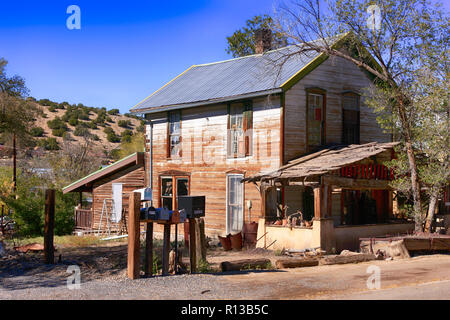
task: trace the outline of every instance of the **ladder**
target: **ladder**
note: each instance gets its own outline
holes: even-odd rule
[[[114,199],[104,199],[101,214],[99,223],[96,235],[98,236],[106,233],[109,237],[111,235],[111,231],[113,224],[117,227],[115,232],[120,233],[127,234],[127,226],[125,216],[125,210],[126,209],[122,208],[122,214],[121,219],[118,223],[112,222],[111,216],[113,212],[114,208]],[[103,224],[103,219],[104,215],[106,220],[106,230],[102,230]]]

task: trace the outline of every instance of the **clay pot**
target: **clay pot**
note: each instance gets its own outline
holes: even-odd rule
[[[232,245],[230,237],[230,234],[225,237],[219,236],[218,237],[219,239],[221,244],[225,251],[228,251],[232,249]]]
[[[240,232],[238,233],[230,236],[231,241],[231,245],[232,249],[239,250],[243,249],[242,248],[242,233]]]

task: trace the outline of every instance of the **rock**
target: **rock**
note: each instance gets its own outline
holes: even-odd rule
[[[387,251],[387,255],[393,258],[394,259],[401,259],[410,258],[410,256],[409,252],[406,247],[403,240],[398,240],[400,241],[394,241],[389,244]]]

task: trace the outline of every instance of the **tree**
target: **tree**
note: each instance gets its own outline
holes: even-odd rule
[[[410,193],[413,199],[413,215],[415,219],[417,232],[421,231],[424,218],[420,174],[416,158],[419,153],[420,137],[414,129],[414,122],[418,116],[415,102],[420,101],[420,92],[415,91],[414,83],[425,69],[433,73],[433,78],[445,77],[444,82],[448,80],[448,42],[449,26],[447,14],[442,11],[441,7],[424,0],[379,0],[376,7],[371,0],[331,0],[327,1],[313,0],[293,0],[287,5],[281,5],[278,9],[275,29],[296,44],[296,54],[304,54],[308,52],[315,52],[344,59],[353,63],[362,69],[374,79],[375,91],[378,97],[384,97],[378,102],[372,103],[381,124],[394,130],[395,138],[402,142],[397,151],[401,153],[407,164]],[[444,73],[439,73],[434,66],[441,61],[446,67]]]
[[[144,134],[139,132],[131,136],[127,135],[124,135],[130,138],[126,139],[122,139],[119,149],[115,149],[115,150],[116,151],[112,152],[113,158],[117,160],[121,159],[127,156],[136,152],[140,152],[144,151],[145,139],[145,138]]]
[[[272,17],[265,15],[258,15],[246,21],[246,26],[234,32],[232,36],[226,38],[228,43],[226,50],[228,54],[232,54],[233,57],[241,57],[249,55],[255,54],[255,50],[254,35],[255,31],[261,28],[273,29],[274,24]],[[272,48],[275,49],[283,47],[288,44],[287,37],[282,34],[278,32],[274,32],[272,39]]]

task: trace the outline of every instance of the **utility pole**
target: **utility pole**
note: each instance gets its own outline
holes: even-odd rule
[[[17,134],[13,133],[13,191],[15,194],[17,185],[16,170],[16,154],[17,156],[16,147],[16,135]]]

